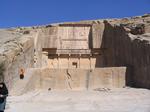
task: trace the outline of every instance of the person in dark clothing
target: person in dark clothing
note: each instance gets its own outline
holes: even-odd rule
[[[4,112],[6,103],[6,99],[8,95],[8,90],[4,82],[3,82],[1,83],[0,84],[0,112]]]
[[[24,79],[24,69],[22,67],[20,70],[20,79]]]

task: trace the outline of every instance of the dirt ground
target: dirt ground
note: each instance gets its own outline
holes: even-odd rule
[[[115,89],[111,90],[105,89],[98,89],[94,91],[56,91],[36,90],[25,94],[20,96],[9,96],[7,100],[6,112],[150,112],[150,90],[145,89],[125,88],[123,89]]]

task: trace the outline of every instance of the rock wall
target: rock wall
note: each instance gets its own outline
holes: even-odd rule
[[[28,69],[33,67],[40,69],[47,66],[49,57],[49,54],[58,54],[55,58],[62,56],[59,54],[64,54],[67,59],[73,54],[78,57],[82,56],[87,60],[83,61],[86,63],[89,59],[89,57],[93,57],[94,59],[92,67],[94,69],[95,68],[104,69],[104,67],[118,67],[125,66],[127,67],[126,78],[126,84],[129,86],[146,88],[150,88],[150,40],[150,15],[144,15],[144,16],[128,18],[120,19],[94,20],[96,21],[86,21],[71,23],[55,24],[46,26],[25,28],[21,28],[0,30],[0,63],[4,63],[5,72],[4,73],[4,79],[7,84],[9,88],[19,79],[19,72],[20,68]],[[97,87],[96,85],[97,83],[99,88],[101,84],[97,78],[100,72],[95,69],[92,74],[97,77],[91,80],[98,80],[96,83],[92,82],[90,83],[96,84],[93,86],[89,86],[89,88]],[[50,51],[47,56],[47,52],[43,54],[43,48],[47,48],[54,51],[54,53]],[[81,73],[87,77],[87,70],[82,70],[86,68],[82,65]],[[79,79],[75,79],[80,85],[80,79],[75,69],[73,77],[77,76]],[[49,79],[44,79],[43,83],[47,88],[46,80],[50,80]],[[53,82],[54,84],[64,80],[58,79],[60,80],[53,80],[57,82]],[[66,74],[66,70],[61,70],[62,73]],[[69,65],[67,61],[65,65]],[[38,73],[43,74],[43,71]],[[112,77],[109,77],[111,81]],[[87,55],[86,59],[84,56]],[[88,64],[83,64],[88,66]],[[66,88],[65,86],[61,88]],[[97,71],[96,74],[94,71]],[[78,59],[76,62],[78,63]],[[84,84],[84,88],[86,88]]]
[[[30,35],[22,35],[21,33],[14,31],[8,31],[2,30],[0,33],[1,39],[3,39],[3,43],[1,45],[0,51],[1,49],[0,55],[1,63],[4,63],[5,70],[3,74],[4,75],[3,79],[6,83],[9,89],[13,86],[14,82],[18,80],[19,78],[19,72],[22,67],[25,71],[26,73],[26,69],[30,67],[33,67],[34,61],[34,40],[32,36]]]
[[[48,69],[50,68],[45,69],[41,69],[41,88],[46,89],[50,88],[53,90],[92,90],[100,88],[120,88],[125,87],[125,80],[126,68],[124,67],[115,67],[113,68],[97,68],[93,70],[79,69]]]
[[[81,25],[83,26],[76,24],[72,25],[58,26],[47,27],[49,28],[44,28],[40,30],[39,38],[41,38],[42,46],[42,48],[59,49],[63,50],[60,54],[65,52],[64,51],[65,50],[76,50],[74,49],[78,50],[89,49],[89,36],[91,27],[86,25]]]
[[[32,91],[36,89],[41,89],[40,86],[40,79],[41,81],[40,77],[41,79],[40,75],[41,71],[40,69],[32,68],[27,68],[25,74],[24,80],[19,80],[15,81],[11,88],[9,92],[10,95],[21,95],[30,91]]]
[[[125,81],[126,67],[109,67],[107,68],[100,68],[92,70],[92,71],[84,69],[59,69],[41,68],[33,68],[27,69],[24,80],[20,80],[16,82],[15,83],[10,92],[11,95],[20,95],[30,91],[32,91],[36,89],[51,90],[58,90],[56,91],[65,90],[71,90],[76,91],[81,90],[79,91],[88,90],[96,90],[104,88],[106,89],[119,88],[125,87]]]
[[[96,59],[95,67],[116,67],[125,66],[127,67],[126,80],[126,84],[129,86],[146,88],[150,88],[150,70],[149,72],[150,64],[150,55],[149,50],[150,34],[150,17],[149,15],[145,15],[143,16],[135,17],[131,18],[117,19],[99,20],[91,21],[85,21],[74,23],[65,23],[60,27],[58,24],[54,26],[48,26],[44,28],[42,28],[41,32],[38,37],[39,38],[38,42],[45,42],[42,45],[38,44],[39,61],[38,64],[42,62],[42,60],[40,60],[42,56],[40,52],[41,52],[41,47],[46,46],[52,48],[62,48],[60,47],[61,41],[60,43],[56,40],[61,40],[60,37],[69,37],[69,34],[72,35],[75,30],[70,30],[71,32],[69,33],[69,28],[71,29],[71,27],[68,28],[65,26],[70,25],[79,25],[79,24],[83,25],[87,24],[92,26],[90,30],[85,30],[89,32],[88,39],[89,39],[88,46],[91,50],[95,51],[100,49],[101,50],[101,54],[99,55],[99,59]],[[59,36],[58,37],[58,32],[60,32]],[[65,27],[65,29],[62,28]]]
[[[126,81],[128,86],[139,87],[146,88],[150,88],[150,51],[150,35],[148,32],[143,34],[134,35],[126,31],[126,28],[120,25],[112,24],[105,22],[105,26],[104,35],[101,47],[104,48],[106,48],[106,50],[103,56],[104,56],[104,60],[103,67],[114,66],[126,66],[127,68],[128,74],[127,72]]]

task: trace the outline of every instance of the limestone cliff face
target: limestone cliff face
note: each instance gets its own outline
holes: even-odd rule
[[[105,26],[105,29],[102,44],[101,48],[102,47],[106,48],[106,52],[104,54],[104,61],[103,66],[126,66],[128,69],[126,78],[127,84],[128,85],[136,87],[139,87],[150,88],[150,41],[150,33],[149,28],[150,30],[150,25],[149,20],[150,22],[150,16],[143,17],[139,17],[127,20],[124,22],[123,20],[119,21],[111,22],[104,22]]]
[[[5,81],[8,87],[11,88],[11,87],[15,81],[19,79],[19,71],[21,68],[26,69],[28,67],[33,67],[34,45],[34,40],[32,36],[30,35],[21,33],[21,31],[16,31],[19,29],[11,29],[9,30],[0,30],[0,62],[3,63],[3,64],[5,68],[5,72],[2,74],[5,76],[1,77]]]
[[[116,19],[97,20],[93,21],[87,21],[63,23],[37,27],[23,28],[10,29],[0,30],[0,63],[4,63],[5,68],[4,77],[5,81],[10,88],[15,81],[19,79],[18,72],[21,67],[25,69],[30,68],[39,68],[43,67],[44,62],[46,66],[47,56],[42,52],[49,48],[49,55],[56,54],[66,54],[62,56],[66,56],[68,54],[77,54],[81,55],[84,54],[89,55],[89,57],[93,56],[91,60],[93,68],[114,67],[127,66],[126,81],[127,85],[131,86],[136,87],[150,88],[150,15],[146,15],[142,16],[130,18]],[[86,60],[82,63],[87,63],[83,67],[89,68],[87,61],[90,60]],[[54,63],[58,60],[54,59]],[[66,66],[65,64],[62,66]]]

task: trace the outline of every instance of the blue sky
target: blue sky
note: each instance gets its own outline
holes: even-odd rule
[[[150,13],[150,0],[0,0],[0,28],[14,27],[21,26],[28,26],[41,25],[59,22],[70,21],[91,20],[91,19],[112,18],[118,18],[134,16],[138,15],[142,15],[146,13]]]

